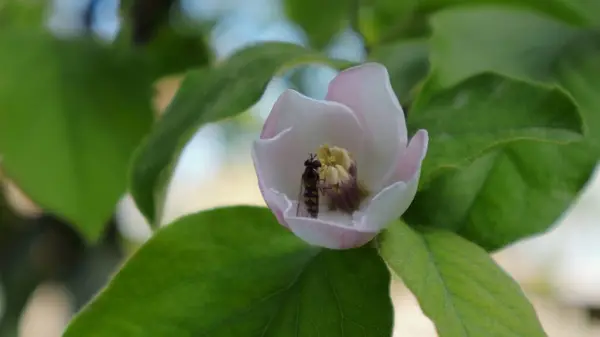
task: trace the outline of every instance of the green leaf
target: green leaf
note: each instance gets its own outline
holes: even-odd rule
[[[489,250],[496,250],[519,239],[545,231],[552,225],[576,197],[593,172],[597,158],[593,149],[583,138],[575,136],[580,124],[576,107],[560,90],[533,85],[492,74],[483,74],[471,78],[450,89],[440,90],[432,78],[425,84],[412,109],[408,119],[410,130],[426,128],[430,135],[429,150],[422,169],[422,188],[404,217],[408,223],[444,228],[455,232]]]
[[[596,146],[600,147],[600,116],[597,112],[600,107],[600,100],[597,95],[590,95],[590,89],[599,87],[600,69],[597,65],[600,52],[599,36],[597,32],[572,27],[532,12],[493,8],[450,9],[436,14],[432,18],[433,33],[431,45],[431,61],[440,85],[448,87],[476,74],[490,71],[528,81],[561,85],[576,100],[585,123],[586,135]],[[478,31],[476,35],[470,35],[474,31]]]
[[[427,129],[430,136],[428,153],[423,165],[422,181],[424,185],[436,176],[442,169],[462,167],[493,148],[518,140],[532,140],[565,144],[583,140],[580,117],[575,106],[560,90],[537,86],[491,74],[484,74],[471,78],[448,90],[439,90],[434,76],[427,81],[411,110],[408,120],[409,130]]]
[[[161,221],[164,196],[174,166],[184,145],[202,124],[213,122],[239,114],[249,108],[261,97],[267,84],[275,74],[283,69],[303,63],[319,62],[342,66],[347,65],[340,62],[335,63],[316,53],[294,44],[274,43],[259,44],[242,50],[215,68],[206,68],[189,71],[174,99],[169,106],[165,114],[147,139],[138,150],[132,165],[131,180],[131,192],[139,209],[152,224],[156,225]]]
[[[142,67],[126,55],[96,44],[89,40],[59,41],[44,33],[31,30],[6,29],[0,35],[0,150],[5,171],[35,202],[77,225],[90,240],[97,238],[114,209],[116,203],[125,191],[129,159],[135,147],[150,127],[153,116],[150,106],[151,84]]]
[[[429,28],[427,24],[429,17],[439,11],[451,8],[471,7],[474,11],[488,5],[507,10],[529,10],[569,24],[581,27],[593,27],[600,22],[596,14],[600,9],[600,2],[585,0],[408,0],[404,1],[386,0],[368,0],[363,3],[361,15],[361,30],[370,45],[376,45],[410,37],[424,37],[429,35]],[[510,25],[506,26],[500,21],[497,26],[503,27],[517,39],[519,34],[528,34],[528,27],[514,27]],[[471,36],[471,30],[464,35],[478,40],[479,33]],[[494,48],[502,53],[501,45],[496,44]]]
[[[399,222],[394,224],[381,236],[380,253],[392,270],[399,276],[416,297],[423,311],[434,323],[440,337],[474,337],[478,336],[501,337],[526,336],[531,337],[546,336],[533,308],[516,282],[509,277],[480,247],[450,232],[442,231],[430,231],[418,232]]]
[[[426,40],[416,39],[418,40],[403,41],[381,46],[374,48],[369,58],[373,61],[383,64],[389,72],[392,86],[402,105],[405,109],[413,99],[413,90],[417,84],[425,78],[429,70],[429,52],[428,45]]]
[[[563,213],[575,199],[593,172],[597,158],[590,154],[590,146],[582,142],[565,146],[524,140],[511,143],[489,152],[462,169],[449,169],[435,179],[417,195],[408,211],[404,216],[408,223],[439,227],[453,231],[490,251],[499,249],[522,238],[543,232],[549,228]]]
[[[421,11],[432,13],[443,8],[454,7],[465,7],[469,6],[474,9],[486,6],[496,6],[496,8],[502,8],[520,10],[528,10],[534,12],[560,20],[570,24],[584,26],[592,26],[598,22],[598,17],[594,13],[600,10],[600,3],[595,1],[583,0],[422,0],[420,8]],[[515,28],[510,25],[505,25],[506,30],[512,30]],[[527,34],[526,30],[520,32]]]
[[[508,83],[519,83],[522,88],[512,93],[505,91],[497,100],[491,99],[483,106],[481,119],[488,118],[490,123],[502,125],[511,112],[500,112],[498,108],[524,112],[537,122],[553,122],[546,117],[554,115],[558,122],[561,117],[572,116],[576,107],[583,123],[582,128],[586,140],[566,145],[557,145],[524,139],[508,143],[501,143],[491,152],[481,152],[484,156],[469,164],[468,158],[462,165],[444,165],[444,157],[453,153],[453,147],[435,149],[435,144],[454,141],[447,136],[454,127],[450,118],[455,113],[446,113],[446,118],[433,116],[420,122],[420,127],[433,128],[432,146],[425,163],[424,182],[433,179],[416,198],[405,217],[409,223],[449,229],[489,250],[495,250],[524,237],[545,231],[556,221],[575,199],[590,177],[597,162],[600,142],[600,116],[597,112],[600,107],[594,88],[599,87],[597,60],[598,43],[591,43],[594,34],[582,30],[578,30],[531,12],[492,8],[467,8],[444,11],[433,16],[434,31],[431,46],[431,56],[434,73],[429,80],[435,84],[418,99],[423,103],[408,119],[419,118],[419,110],[426,111],[436,97],[458,95],[464,84],[488,76],[490,72],[506,76],[502,81]],[[470,148],[457,142],[455,155],[467,158]],[[481,82],[481,89],[488,90],[484,98],[494,97],[496,87]],[[470,125],[461,120],[458,125],[466,126]],[[576,105],[568,104],[567,100],[575,100]],[[521,80],[531,83],[529,89]],[[545,95],[531,93],[545,91]],[[543,83],[543,87],[532,83]],[[469,121],[477,121],[473,116]]]
[[[600,34],[593,32],[587,34],[583,34],[577,39],[571,43],[556,62],[553,69],[557,83],[566,90],[577,104],[580,112],[584,121],[584,132],[590,142],[598,149],[600,149],[600,96],[598,93],[600,89]]]
[[[482,7],[476,8],[452,9],[439,12],[432,16],[431,21],[433,32],[431,43],[431,61],[439,82],[444,87],[448,87],[476,74],[488,71],[493,71],[507,76],[544,82],[552,79],[552,66],[563,50],[572,40],[581,34],[581,30],[533,12],[521,11],[506,8]],[[512,22],[508,26],[505,22]]]
[[[64,336],[116,337],[123,336],[318,336],[391,336],[393,320],[392,305],[389,296],[389,272],[375,250],[368,247],[344,251],[324,250],[306,245],[277,223],[268,209],[252,207],[231,207],[208,211],[185,217],[159,231],[133,255],[104,291],[71,322]]]
[[[302,27],[307,34],[312,46],[318,49],[325,47],[337,33],[341,32],[349,23],[351,12],[351,0],[284,0],[285,11],[288,17]]]

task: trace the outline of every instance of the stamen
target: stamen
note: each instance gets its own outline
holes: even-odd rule
[[[335,146],[332,147],[324,143],[319,149],[317,153],[317,156],[322,165],[334,165],[339,164],[347,171],[353,163],[353,160],[349,152],[345,149]]]
[[[338,210],[350,214],[359,209],[362,201],[369,195],[369,191],[365,187],[358,179],[357,168],[352,156],[346,149],[334,146],[323,144],[317,152],[317,156],[321,164],[319,171],[319,177],[321,181],[321,190],[326,198],[330,210]]]

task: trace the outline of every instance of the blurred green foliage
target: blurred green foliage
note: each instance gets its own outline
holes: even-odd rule
[[[153,114],[150,104],[152,83],[143,65],[129,55],[117,54],[110,48],[97,45],[90,41],[58,41],[41,32],[4,30],[0,39],[0,61],[3,65],[0,86],[0,148],[2,153],[4,170],[36,202],[55,211],[66,219],[77,224],[90,239],[95,240],[102,230],[105,222],[113,212],[115,204],[124,192],[128,161],[132,152],[151,125]]]
[[[0,148],[4,161],[3,166],[8,175],[36,202],[77,225],[90,240],[97,239],[106,221],[112,215],[116,203],[126,189],[128,165],[133,150],[149,130],[154,118],[154,112],[151,106],[155,81],[164,76],[179,73],[190,67],[207,64],[212,56],[203,36],[178,35],[166,24],[159,25],[157,38],[143,46],[131,46],[127,25],[114,45],[109,45],[87,34],[76,38],[62,39],[53,37],[38,24],[14,26],[10,24],[0,34]],[[21,7],[10,1],[8,16],[13,8],[20,8],[19,15],[14,21],[21,22],[21,17],[29,19],[24,13],[42,13],[42,5]],[[40,169],[39,162],[45,163]],[[41,15],[36,22],[41,22]]]

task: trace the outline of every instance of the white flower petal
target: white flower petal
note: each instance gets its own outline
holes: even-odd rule
[[[319,146],[325,143],[346,148],[358,159],[363,155],[364,136],[360,124],[350,109],[338,103],[313,100],[293,91],[289,91],[282,100],[280,97],[279,109],[283,109],[268,123],[276,123],[264,126],[263,135],[268,136],[281,125],[292,125],[272,137],[262,137],[253,144],[253,158],[258,177],[263,189],[273,189],[284,194],[293,200],[297,198],[300,191],[301,176],[304,169],[303,163],[307,159],[309,154],[317,151]]]
[[[326,100],[338,102],[350,107],[364,125],[365,132],[373,136],[371,145],[367,150],[371,156],[364,159],[370,164],[363,168],[359,168],[361,172],[361,179],[372,189],[379,190],[382,186],[392,167],[397,160],[397,155],[406,147],[407,135],[404,113],[392,88],[387,70],[384,66],[376,63],[366,63],[343,71],[330,83]]]
[[[336,224],[317,219],[294,217],[295,218],[286,219],[288,226],[293,232],[297,236],[306,242],[312,245],[333,249],[346,249],[359,247],[367,243],[377,235],[377,232],[361,232],[349,227],[336,226]]]
[[[354,213],[355,225],[358,230],[378,232],[385,228],[394,220],[400,217],[408,208],[414,199],[418,186],[418,174],[414,179],[408,182],[399,181],[385,188],[375,196],[365,208],[364,210]]]
[[[425,157],[428,147],[428,132],[422,128],[413,136],[407,148],[399,158],[398,162],[397,162],[395,171],[390,182],[391,183],[398,181],[410,181],[420,171],[422,162]]]
[[[295,217],[297,202],[293,202],[290,207],[284,213],[284,218],[287,225],[294,234],[306,242],[312,245],[333,249],[347,249],[361,246],[368,242],[376,236],[378,232],[360,231],[352,227],[352,221],[351,217],[342,215],[335,216],[333,213],[318,219],[303,217]]]
[[[371,232],[359,231],[352,227],[352,218],[349,216],[332,212],[320,212],[319,215],[323,219],[296,217],[296,213],[298,202],[289,200],[286,196],[273,190],[265,190],[265,193],[270,194],[274,197],[275,203],[279,209],[283,208],[283,225],[287,227],[297,236],[306,242],[312,245],[333,249],[347,249],[361,246],[368,242],[377,235],[377,232]]]
[[[267,197],[265,191],[271,189],[282,191],[287,190],[291,191],[294,185],[298,185],[302,169],[299,162],[292,170],[288,170],[278,167],[281,163],[281,158],[286,158],[290,147],[298,144],[294,142],[292,130],[293,129],[289,128],[269,139],[261,139],[254,142],[252,149],[252,156],[260,188],[266,201]]]
[[[286,227],[288,227],[283,215],[284,211],[289,207],[289,201],[284,195],[277,192],[271,189],[265,188],[259,179],[259,188],[268,207],[272,212],[277,219],[280,224]]]
[[[287,128],[305,124],[314,124],[311,121],[317,118],[321,118],[323,113],[333,110],[343,109],[353,115],[355,120],[358,121],[353,111],[348,107],[341,103],[313,99],[302,94],[292,89],[286,89],[279,97],[274,104],[272,109],[264,124],[260,139],[264,139],[273,137]]]

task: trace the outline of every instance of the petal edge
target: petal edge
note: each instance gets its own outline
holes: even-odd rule
[[[353,228],[347,227],[337,226],[322,220],[309,218],[295,217],[285,219],[290,229],[297,236],[311,245],[340,250],[354,248],[362,246],[374,238],[379,232],[373,232],[359,231]]]
[[[407,182],[413,179],[415,175],[421,168],[422,163],[426,155],[428,147],[428,132],[424,129],[420,129],[415,133],[403,154],[399,157],[391,183],[398,181],[403,181]]]
[[[362,179],[371,189],[378,190],[385,186],[385,178],[391,171],[397,160],[397,156],[407,145],[407,133],[404,113],[392,87],[387,69],[382,64],[370,62],[354,67],[349,68],[341,72],[330,82],[326,100],[338,102],[347,106],[355,113],[362,124],[366,135],[371,137],[368,151],[371,155],[366,159],[366,163],[379,163],[375,165],[366,165],[365,169],[361,168]]]

